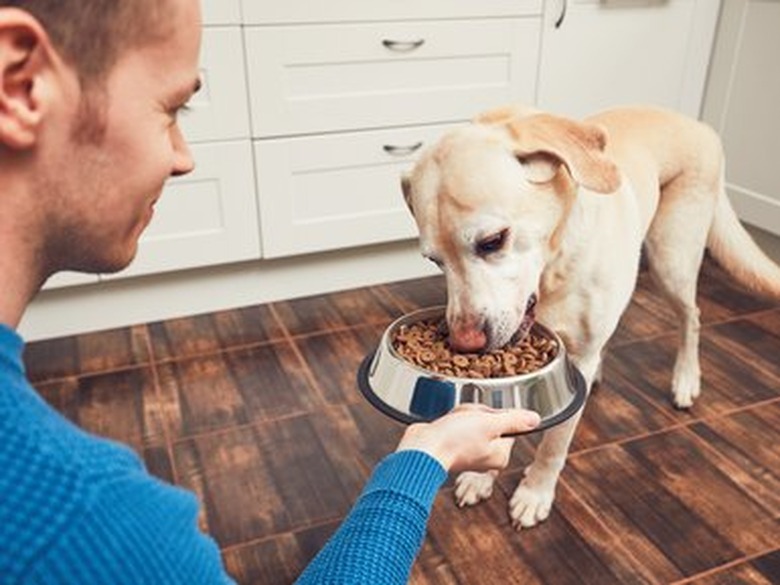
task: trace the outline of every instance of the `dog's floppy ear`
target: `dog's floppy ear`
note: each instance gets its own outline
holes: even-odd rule
[[[409,173],[403,173],[401,177],[401,185],[404,198],[407,206],[412,214],[414,216],[414,211],[411,202],[411,179]]]
[[[603,153],[607,140],[606,131],[597,125],[582,123],[544,113],[540,113],[519,119],[510,120],[507,125],[515,143],[515,154],[522,160],[551,155],[561,161],[568,169],[575,181],[589,190],[605,194],[615,192],[620,186],[620,176],[617,166]]]

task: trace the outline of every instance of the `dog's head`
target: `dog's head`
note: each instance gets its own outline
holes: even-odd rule
[[[481,115],[474,123],[450,132],[424,152],[413,169],[402,180],[404,196],[418,226],[422,254],[440,267],[445,274],[448,294],[447,315],[451,345],[462,351],[479,351],[503,346],[513,338],[525,335],[533,321],[533,308],[542,272],[547,262],[561,245],[562,229],[581,189],[605,194],[615,192],[620,184],[618,169],[604,154],[607,134],[601,128],[546,114],[506,108]]]

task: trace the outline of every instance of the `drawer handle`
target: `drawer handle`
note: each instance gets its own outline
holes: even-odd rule
[[[561,28],[565,19],[567,12],[568,4],[568,0],[562,0],[560,13],[553,26],[557,29]]]
[[[385,152],[391,155],[396,156],[404,156],[411,155],[423,146],[423,142],[419,142],[412,145],[405,146],[385,145],[384,144],[383,148]]]
[[[386,39],[381,42],[387,49],[398,52],[410,52],[419,48],[425,43],[425,39],[420,39],[413,41],[398,41]]]

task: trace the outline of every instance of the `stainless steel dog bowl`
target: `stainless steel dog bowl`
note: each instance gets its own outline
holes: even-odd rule
[[[430,318],[443,318],[445,307],[432,307],[410,313],[394,321],[385,331],[376,350],[364,358],[358,372],[358,385],[364,395],[373,406],[390,417],[405,423],[431,421],[445,414],[458,405],[466,403],[480,403],[495,408],[523,408],[535,411],[541,416],[541,424],[531,432],[547,429],[568,419],[582,407],[586,396],[585,382],[581,374],[569,361],[562,340],[552,331],[537,322],[533,327],[534,333],[556,340],[559,350],[551,362],[531,373],[509,377],[481,379],[473,378],[449,377],[418,367],[397,354],[393,346],[394,333],[402,326]]]

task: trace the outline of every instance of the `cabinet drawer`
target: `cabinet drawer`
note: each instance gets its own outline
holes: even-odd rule
[[[241,33],[239,27],[214,27],[204,29],[201,56],[201,89],[191,100],[189,104],[190,110],[182,114],[180,120],[182,129],[188,141],[195,142],[214,140],[230,140],[250,137],[246,81],[243,63],[243,51]]]
[[[212,25],[237,24],[241,24],[241,11],[240,0],[201,0],[203,24],[207,26]]]
[[[251,142],[247,141],[199,144],[192,147],[196,165],[194,172],[188,175],[171,179],[156,206],[154,219],[141,237],[137,257],[128,269],[116,275],[100,276],[106,278],[148,274],[259,258],[259,235],[252,169]]]
[[[541,14],[542,0],[372,0],[330,0],[326,2],[312,2],[308,0],[288,0],[284,2],[261,2],[257,0],[242,0],[242,10],[245,23],[256,24],[366,21],[431,18],[464,18],[494,16],[526,15]]]
[[[403,170],[410,167],[423,147],[453,125],[432,126],[310,137],[261,140],[255,142],[258,193],[264,258],[268,258],[397,240],[415,236],[417,232],[411,215],[404,202],[399,179]]]
[[[496,20],[301,26],[285,27],[252,27],[245,30],[254,137],[264,137],[453,121],[471,118],[478,111],[513,101],[534,102],[540,32],[540,18],[512,18]]]

